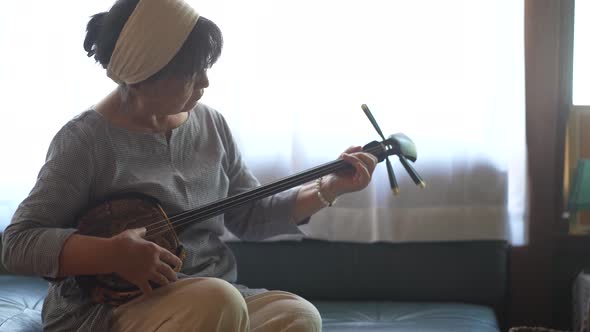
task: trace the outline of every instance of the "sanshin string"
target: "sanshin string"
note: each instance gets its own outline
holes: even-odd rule
[[[176,228],[196,222],[200,222],[211,218],[223,213],[223,212],[254,200],[264,198],[271,195],[288,189],[331,173],[350,167],[349,163],[339,159],[294,175],[254,189],[229,197],[213,202],[197,208],[182,212],[167,219],[166,218],[157,220],[145,226],[147,231],[145,239],[153,239],[169,231],[170,226]],[[383,148],[379,145],[367,148],[364,152],[375,154]],[[146,218],[151,218],[151,216],[134,218],[129,222],[135,222],[142,221]]]

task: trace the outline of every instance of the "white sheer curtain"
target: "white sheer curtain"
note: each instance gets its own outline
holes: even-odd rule
[[[362,145],[379,138],[359,107],[363,103],[368,104],[386,136],[401,131],[414,140],[419,154],[414,166],[427,182],[427,189],[417,189],[396,159],[392,159],[402,193],[395,198],[390,192],[384,163],[378,166],[372,184],[362,192],[342,196],[335,206],[319,212],[303,230],[309,237],[353,241],[393,241],[504,238],[514,243],[526,242],[526,206],[524,78],[524,3],[512,0],[388,1],[367,0],[233,1],[191,1],[201,14],[215,21],[223,30],[226,44],[221,58],[210,72],[210,86],[202,101],[221,111],[228,119],[248,164],[263,183],[333,160],[349,145]],[[7,223],[13,210],[31,187],[51,137],[65,121],[92,104],[113,87],[101,68],[83,54],[82,43],[88,15],[108,9],[110,1],[40,1],[10,2],[0,5],[0,42],[3,46],[0,65],[1,106],[6,129],[0,132],[4,160],[0,167],[0,222]]]

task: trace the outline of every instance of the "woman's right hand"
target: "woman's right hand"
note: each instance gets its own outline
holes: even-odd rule
[[[177,280],[176,272],[171,268],[180,266],[182,262],[179,258],[166,249],[152,242],[145,240],[146,228],[138,228],[136,229],[129,229],[110,238],[114,250],[113,266],[114,272],[124,279],[135,285],[145,294],[149,294],[152,290],[149,281],[153,282],[163,286],[168,284]]]

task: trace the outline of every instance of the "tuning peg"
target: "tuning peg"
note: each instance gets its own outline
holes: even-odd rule
[[[364,112],[377,132],[384,141],[385,139],[385,138],[378,125],[375,119],[366,104],[362,104],[361,107]]]
[[[388,158],[386,158],[386,166],[388,173],[390,185],[393,192],[396,197],[399,193],[399,187],[395,177],[392,165]]]
[[[415,170],[404,155],[399,155],[399,157],[400,161],[416,185],[418,185],[422,188],[425,188],[426,184],[420,176]]]

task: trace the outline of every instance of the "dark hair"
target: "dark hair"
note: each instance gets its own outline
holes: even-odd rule
[[[179,51],[167,65],[147,80],[151,80],[166,77],[176,77],[185,78],[211,67],[217,60],[220,55],[223,44],[222,33],[216,24],[206,18],[201,16]],[[108,12],[104,12],[93,15],[87,25],[87,32],[84,42],[84,47],[89,58],[93,56],[97,62],[101,64],[103,68],[107,68],[118,38],[125,24],[140,0],[118,0]]]

